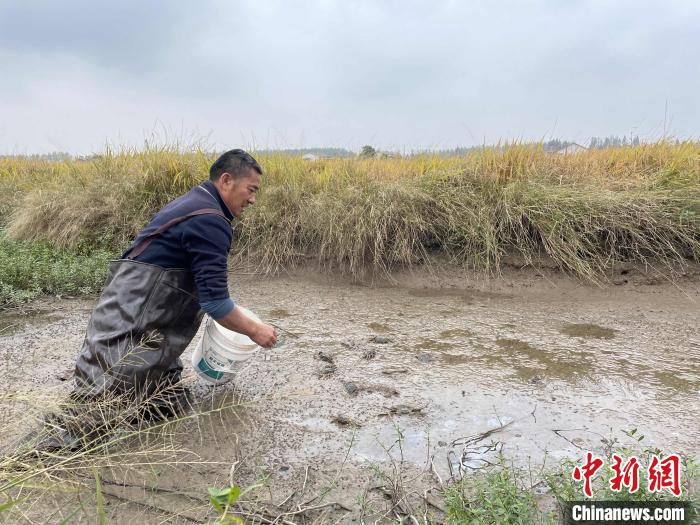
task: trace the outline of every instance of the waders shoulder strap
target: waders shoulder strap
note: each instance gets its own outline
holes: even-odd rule
[[[150,244],[157,236],[163,233],[173,226],[185,220],[195,216],[210,214],[218,215],[225,219],[228,223],[228,220],[224,214],[219,210],[214,208],[204,208],[179,217],[175,217],[161,226],[152,233],[144,237],[129,253],[125,258],[131,260],[140,255]]]

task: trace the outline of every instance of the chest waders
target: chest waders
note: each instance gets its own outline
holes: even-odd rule
[[[203,315],[199,303],[192,273],[185,269],[169,269],[132,260],[146,249],[152,240],[176,224],[192,217],[205,214],[216,214],[229,221],[219,209],[205,208],[171,220],[146,237],[128,253],[126,258],[110,262],[107,281],[90,319],[81,352],[75,367],[76,388],[73,396],[81,399],[101,397],[107,394],[125,395],[138,401],[152,395],[161,387],[178,383],[183,366],[179,358],[196,333]]]

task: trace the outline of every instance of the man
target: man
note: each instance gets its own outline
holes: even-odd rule
[[[83,400],[111,394],[126,395],[131,399],[141,401],[178,382],[183,367],[179,357],[195,335],[204,311],[224,327],[246,335],[263,347],[275,346],[277,337],[273,327],[253,320],[242,314],[229,296],[227,281],[227,258],[232,240],[231,221],[254,203],[261,183],[262,169],[255,159],[243,150],[235,149],[222,154],[211,167],[209,180],[164,206],[140,233],[121,259],[111,263],[106,284],[91,317],[81,352],[75,368],[76,386],[74,398]]]

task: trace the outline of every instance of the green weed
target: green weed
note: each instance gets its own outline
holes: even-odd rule
[[[100,475],[98,470],[94,468],[94,472],[96,491],[97,511],[99,523],[101,525],[106,525],[107,522],[104,509],[104,499],[102,489],[102,485]]]
[[[263,486],[264,484],[255,484],[243,489],[237,485],[233,485],[221,489],[213,488],[208,489],[209,495],[209,499],[213,507],[220,513],[214,525],[243,525],[242,519],[235,515],[231,514],[231,507],[236,503],[244,496],[248,493]]]
[[[542,511],[532,490],[524,484],[525,477],[507,464],[502,457],[495,468],[484,471],[478,471],[469,476],[449,485],[445,491],[444,498],[448,523],[452,525],[491,524],[497,525],[522,524],[556,524],[556,515]]]
[[[243,521],[239,517],[229,514],[230,507],[237,502],[241,495],[241,488],[237,484],[223,489],[208,488],[210,502],[220,514],[214,525],[243,525]]]
[[[108,262],[114,255],[106,250],[96,250],[92,252],[82,252],[78,249],[66,250],[57,248],[49,242],[26,242],[10,240],[0,231],[0,307],[12,306],[42,294],[57,295],[93,295],[99,292],[106,276]]]

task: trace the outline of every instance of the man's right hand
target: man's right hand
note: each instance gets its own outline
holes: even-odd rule
[[[265,348],[271,348],[276,344],[277,340],[277,335],[275,330],[273,326],[262,323],[259,323],[255,331],[251,337],[251,339],[259,345]]]
[[[257,344],[268,349],[277,343],[277,336],[274,327],[254,320],[242,313],[238,307],[234,307],[227,315],[222,318],[215,320],[220,324],[226,328],[248,336]]]

